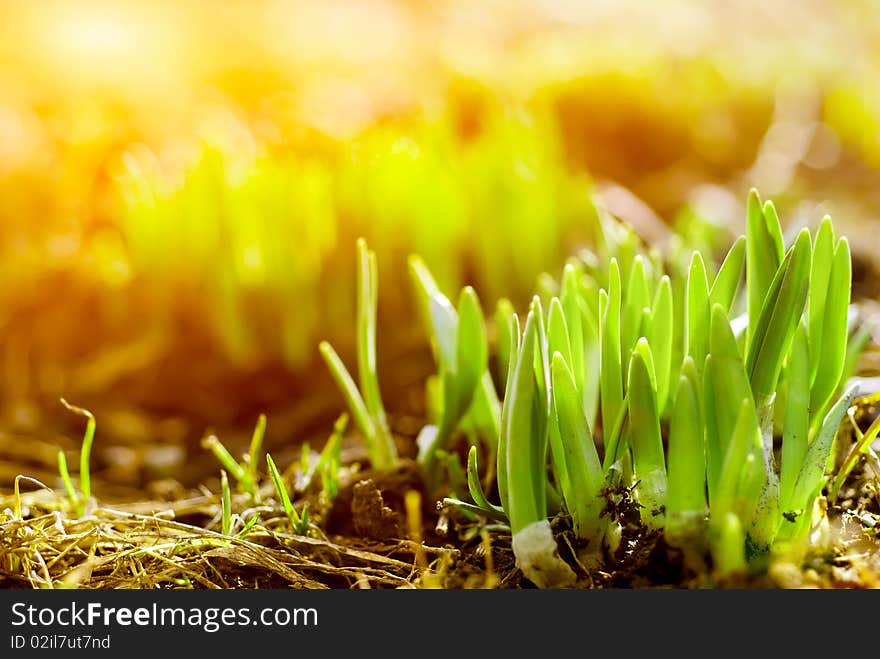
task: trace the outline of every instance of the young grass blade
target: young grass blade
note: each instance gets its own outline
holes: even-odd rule
[[[657,408],[662,417],[666,408],[671,378],[673,344],[674,332],[674,315],[672,291],[669,277],[664,274],[657,289],[652,307],[648,331],[648,339],[652,349],[657,381]]]
[[[667,478],[659,416],[656,404],[652,354],[647,341],[642,337],[633,352],[630,360],[627,389],[630,445],[632,450],[634,477],[638,483],[637,490],[643,523],[650,528],[659,528],[663,526],[663,510],[666,502]]]
[[[358,378],[365,406],[373,420],[378,439],[385,445],[383,450],[393,456],[394,450],[382,401],[377,373],[376,336],[378,289],[377,263],[375,253],[368,249],[364,240],[359,238],[357,245],[358,257],[357,333],[357,348]],[[396,455],[389,460],[394,463]]]
[[[420,312],[426,327],[430,328],[429,335],[436,362],[442,370],[454,369],[455,360],[455,338],[458,319],[457,314],[450,301],[439,289],[428,268],[420,257],[414,255],[409,257],[409,271],[418,295]],[[499,310],[503,304],[499,301]]]
[[[559,298],[553,297],[550,302],[547,327],[548,339],[548,353],[552,355],[556,352],[560,352],[562,357],[566,364],[573,364],[573,348],[569,337],[570,335],[566,316]]]
[[[587,311],[581,299],[578,281],[578,270],[570,263],[564,267],[560,297],[560,301],[568,332],[570,355],[568,361],[574,376],[578,392],[583,396],[586,375],[585,370],[585,355],[584,316]],[[554,350],[551,339],[551,355]],[[551,336],[553,332],[551,328]]]
[[[433,474],[436,450],[447,449],[454,432],[472,404],[475,392],[488,366],[488,351],[485,325],[481,309],[475,291],[470,287],[465,287],[460,294],[458,318],[455,331],[455,361],[448,369],[440,368],[443,388],[443,409],[439,428],[433,440],[420,457],[425,462],[427,474]]]
[[[334,423],[333,430],[322,451],[315,471],[320,474],[322,491],[328,500],[333,501],[339,493],[339,471],[341,467],[341,448],[343,436],[348,424],[349,415],[343,412]]]
[[[584,374],[583,385],[581,390],[584,410],[586,416],[591,425],[591,429],[595,427],[598,411],[600,396],[601,378],[600,374],[601,366],[601,354],[598,322],[595,313],[587,309],[587,304],[582,304],[583,345],[584,349]],[[595,296],[598,304],[598,291]]]
[[[737,411],[736,422],[724,456],[716,491],[710,494],[710,511],[712,523],[723,522],[728,514],[734,513],[742,520],[742,514],[751,514],[757,504],[757,501],[742,500],[739,494],[744,493],[741,484],[747,472],[747,459],[760,441],[758,422],[753,403],[747,398],[742,400]]]
[[[848,334],[847,326],[851,285],[851,260],[848,242],[845,238],[840,238],[835,248],[828,281],[827,295],[824,301],[821,317],[810,327],[821,333],[818,341],[814,342],[811,335],[811,353],[816,355],[816,363],[810,402],[810,406],[819,419],[823,415],[831,398],[838,389],[845,364]],[[817,285],[811,282],[811,294]]]
[[[546,444],[548,423],[543,391],[537,381],[536,354],[540,352],[536,313],[535,305],[527,317],[522,343],[516,363],[512,384],[503,403],[508,408],[506,445],[508,498],[506,508],[512,533],[512,546],[517,563],[525,575],[539,587],[561,587],[574,583],[576,576],[569,566],[558,556],[558,550],[547,515],[548,497]]]
[[[752,189],[749,194],[747,205],[746,270],[749,328],[747,336],[749,341],[764,305],[765,297],[776,272],[783,258],[784,251],[781,227],[774,207],[769,203],[762,209],[760,199],[756,190]]]
[[[621,288],[620,273],[616,260],[612,259],[609,268],[609,292],[600,291],[599,306],[599,332],[601,365],[600,370],[600,396],[603,439],[606,454],[605,467],[608,467],[608,454],[615,454],[619,435],[613,434],[613,423],[620,415],[623,405],[623,375],[621,359],[620,326],[621,298]]]
[[[514,321],[514,308],[510,301],[505,298],[503,298],[498,301],[494,318],[497,333],[496,350],[498,370],[501,378],[506,380],[511,364],[511,353],[512,349],[511,342],[511,336],[513,333],[512,325]]]
[[[700,398],[700,385],[695,365],[691,357],[686,357],[678,385],[669,426],[668,451],[668,486],[666,508],[666,534],[675,541],[698,536],[704,519],[708,512],[706,497],[706,460]]]
[[[241,464],[236,460],[217,437],[213,435],[208,435],[202,442],[203,446],[211,450],[221,464],[235,479],[244,491],[252,495],[255,493],[255,483],[251,479],[250,472]]]
[[[236,538],[240,540],[245,538],[248,534],[251,529],[259,522],[260,518],[258,514],[254,514],[243,526],[241,530],[237,533]]]
[[[266,459],[268,470],[284,510],[289,520],[294,533],[306,536],[308,528],[307,518],[304,511],[302,518],[296,511],[291,501],[282,477],[273,460],[271,455],[267,454]]]
[[[60,448],[57,455],[57,460],[59,473],[68,496],[71,505],[77,506],[79,502],[79,496],[76,491],[70,476],[65,453]]]
[[[225,470],[221,470],[221,533],[225,536],[231,535],[232,525],[231,500],[231,493],[228,478]]]
[[[598,303],[599,299],[598,294],[600,289],[594,277],[584,275],[577,278],[577,286],[579,293],[578,298],[585,308],[588,316],[596,323],[599,317],[598,310]]]
[[[252,435],[248,453],[248,469],[251,479],[255,484],[258,480],[258,466],[259,458],[265,434],[267,422],[267,418],[265,414],[260,414],[256,425]]]
[[[601,356],[599,331],[599,290],[592,276],[578,275],[573,267],[568,269],[568,277],[563,279],[562,293],[560,297],[568,326],[572,353],[572,361],[570,365],[583,401],[584,412],[592,428],[596,424],[600,393],[600,380]]]
[[[80,453],[80,491],[84,502],[91,498],[90,472],[90,455],[96,431],[96,420],[91,412],[83,408],[71,405],[62,397],[61,402],[67,410],[87,418],[87,424]]]
[[[544,405],[545,412],[548,416],[551,403],[549,360],[547,333],[542,302],[538,296],[534,296],[530,306],[530,313],[534,313],[536,330],[536,347],[534,355],[534,363],[535,375],[539,391],[543,394],[539,399]]]
[[[787,386],[786,405],[783,426],[783,439],[781,451],[780,490],[780,506],[783,513],[790,511],[790,503],[797,477],[807,451],[810,419],[810,392],[809,383],[810,351],[808,343],[806,324],[802,322],[799,326],[794,338],[787,366],[786,377]]]
[[[817,357],[811,365],[809,376],[812,385],[815,381],[820,362],[816,348],[823,345],[823,332],[825,324],[826,301],[829,297],[829,285],[834,257],[835,237],[830,217],[825,216],[821,222],[814,241],[808,301],[808,336],[814,353]]]
[[[820,491],[823,484],[825,471],[834,438],[844,415],[854,399],[858,389],[858,384],[853,384],[840,397],[825,417],[817,435],[810,445],[798,475],[791,499],[790,508],[797,510],[810,511],[813,501]]]
[[[645,264],[643,256],[639,255],[634,258],[629,276],[621,319],[621,353],[626,356],[634,349],[636,342],[643,332],[641,327],[644,309],[650,307],[651,301],[645,270]]]
[[[520,328],[518,316],[514,313],[511,318],[512,322],[508,326],[510,350],[510,367],[507,372],[504,400],[501,411],[501,429],[499,437],[496,460],[496,474],[500,500],[503,509],[509,512],[508,466],[507,462],[508,448],[508,439],[510,432],[510,410],[509,399],[513,390],[514,382],[515,368],[519,358],[520,346]]]
[[[357,347],[358,377],[360,386],[367,409],[374,418],[378,419],[383,409],[377,378],[376,338],[377,288],[377,266],[375,254],[367,248],[366,242],[362,238],[357,241],[358,270],[357,275]]]
[[[485,324],[481,307],[473,287],[467,286],[462,289],[459,300],[458,313],[459,317],[456,338],[456,374],[458,394],[458,406],[463,414],[467,411],[482,376],[488,367],[488,348]]]
[[[346,399],[353,418],[364,439],[370,460],[374,467],[379,470],[391,469],[396,459],[396,450],[391,442],[390,437],[386,439],[380,435],[361,395],[353,379],[332,346],[324,340],[319,347],[321,353],[338,387]]]
[[[536,380],[535,355],[539,351],[535,311],[531,310],[527,316],[522,342],[514,370],[511,386],[504,401],[507,412],[506,444],[508,501],[505,508],[511,523],[511,529],[514,534],[532,524],[546,518],[546,456],[541,450],[542,438],[538,436],[543,430],[543,423],[537,418],[541,413],[543,395]]]
[[[686,319],[687,325],[685,354],[690,355],[698,366],[704,363],[708,348],[710,314],[708,282],[704,260],[699,252],[693,252],[688,277],[686,304]]]
[[[808,293],[811,262],[811,239],[808,231],[804,229],[799,234],[794,246],[790,249],[772,282],[756,325],[752,329],[746,360],[746,365],[755,399],[760,404],[774,393],[781,369],[802,314]]]
[[[739,410],[736,405],[731,405],[729,401],[752,400],[752,394],[738,346],[725,311],[721,305],[715,305],[712,310],[709,345],[710,353],[706,360],[703,376],[704,423],[706,430],[706,448],[709,497],[711,501],[716,494],[724,458],[737,421]]]
[[[561,359],[570,363],[572,350],[565,316],[559,298],[552,298],[548,316],[548,351],[550,355],[560,354]],[[562,490],[563,496],[569,487],[568,479],[558,424],[553,413],[551,403],[551,410],[549,424],[549,435],[552,469],[555,481]],[[552,364],[551,366],[551,392],[552,390]]]
[[[746,240],[745,236],[740,236],[733,244],[725,258],[711,287],[709,296],[711,305],[719,304],[729,313],[736,295],[742,274],[746,251]]]
[[[429,271],[420,258],[413,256],[409,259],[410,273],[416,288],[422,316],[427,327],[443,387],[446,392],[438,432],[434,437],[437,445],[424,448],[423,459],[432,463],[431,452],[446,446],[455,430],[468,414],[481,437],[494,449],[499,431],[500,404],[488,368],[488,349],[485,324],[477,295],[471,287],[465,287],[460,294],[458,311],[454,309],[446,296],[441,293]],[[499,323],[510,318],[502,313],[513,309],[508,302],[497,307],[496,319]],[[505,335],[500,342],[503,353]],[[425,467],[430,474],[433,468]]]
[[[563,451],[557,460],[564,464],[567,478],[562,487],[566,508],[572,517],[576,536],[596,544],[604,532],[604,523],[600,516],[605,503],[600,495],[605,483],[604,475],[587,421],[583,413],[574,378],[560,353],[556,351],[552,359],[551,369],[553,385],[553,411],[560,438],[560,445],[552,448]]]

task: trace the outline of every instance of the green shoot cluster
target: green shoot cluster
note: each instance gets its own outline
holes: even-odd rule
[[[206,139],[177,169],[143,146],[127,151],[115,188],[115,213],[122,239],[106,239],[100,248],[127,265],[125,277],[141,274],[172,289],[199,292],[198,302],[226,355],[240,364],[265,356],[280,358],[290,367],[308,366],[321,328],[335,328],[349,311],[350,272],[339,247],[364,232],[385,265],[406,266],[394,261],[396,254],[420,253],[435,265],[435,276],[447,286],[460,285],[468,268],[486,291],[528,291],[535,273],[558,262],[566,239],[585,230],[580,219],[592,213],[584,191],[588,177],[565,166],[553,118],[543,113],[524,114],[489,104],[479,132],[463,140],[457,120],[448,115],[411,121],[405,126],[375,126],[349,141],[322,140],[311,147],[285,149],[283,154],[265,144],[253,149],[230,148],[228,139]]]
[[[421,432],[419,460],[428,485],[445,482],[447,490],[458,495],[456,442],[464,435],[470,442],[465,479],[473,504],[451,496],[446,502],[509,523],[520,565],[534,564],[523,538],[557,512],[567,512],[585,555],[600,561],[620,541],[621,525],[609,510],[608,497],[626,490],[635,500],[643,529],[662,533],[690,557],[710,558],[718,575],[762,568],[773,551],[804,546],[814,522],[814,503],[824,487],[835,433],[856,392],[839,393],[862,342],[848,343],[851,263],[847,239],[837,236],[828,216],[813,234],[804,228],[786,248],[776,208],[753,191],[748,200],[746,235],[735,241],[717,271],[700,254],[676,244],[664,257],[641,248],[631,229],[604,214],[600,254],[571,260],[544,296],[535,296],[522,322],[510,303],[502,299],[495,314],[497,361],[505,390],[500,402],[491,376],[486,326],[477,296],[471,287],[463,288],[456,308],[439,290],[423,261],[413,256],[409,265],[439,370],[429,390],[435,420]],[[352,381],[339,376],[337,364],[328,359],[355,415],[375,424],[376,410],[359,404]],[[372,453],[383,459],[373,426],[358,422]],[[368,370],[361,372],[361,390],[372,387]],[[482,453],[490,467],[481,473],[478,462]]]

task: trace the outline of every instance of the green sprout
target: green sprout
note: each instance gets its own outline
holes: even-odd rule
[[[63,450],[59,449],[57,456],[57,460],[59,472],[61,478],[70,503],[75,507],[78,505],[80,498],[71,478],[68,467],[66,456]]]
[[[62,450],[58,452],[58,462],[59,472],[72,505],[78,509],[80,515],[84,514],[86,505],[91,497],[90,456],[96,430],[96,420],[91,412],[83,408],[71,405],[62,397],[61,402],[69,411],[87,418],[87,423],[80,451],[79,472],[80,489],[77,493],[70,476],[65,455]]]
[[[259,498],[255,479],[252,475],[252,470],[248,461],[250,458],[242,462],[238,462],[231,453],[215,435],[211,434],[206,437],[202,440],[202,445],[206,448],[210,449],[221,464],[236,481],[240,489],[255,499]]]
[[[225,470],[221,470],[221,533],[227,536],[231,534],[233,520],[231,509],[231,493],[227,474]]]
[[[257,483],[259,479],[258,467],[259,457],[262,447],[267,425],[267,418],[265,414],[260,414],[256,425],[253,432],[247,457],[247,471],[250,478],[250,482]]]
[[[274,462],[270,454],[266,454],[266,458],[267,466],[277,494],[294,533],[300,535],[307,535],[309,528],[308,510],[304,509],[302,515],[298,514],[292,503],[283,479]]]
[[[221,491],[221,534],[227,536],[231,536],[235,526],[241,519],[240,515],[233,513],[232,510],[233,499],[228,477],[226,470],[221,469],[220,475]],[[242,527],[238,532],[235,537],[242,540],[254,526],[258,523],[260,518],[259,514],[254,514],[250,518]]]
[[[754,191],[749,198],[748,233],[734,243],[713,279],[698,251],[692,254],[683,296],[685,311],[676,313],[673,275],[655,273],[653,281],[636,255],[625,285],[615,258],[608,263],[608,289],[598,292],[601,363],[598,375],[605,454],[603,464],[605,483],[610,486],[613,467],[632,485],[646,528],[662,527],[669,541],[696,555],[708,548],[718,575],[761,568],[773,552],[804,545],[810,528],[814,503],[827,482],[826,471],[835,434],[854,395],[854,388],[840,393],[848,365],[865,343],[848,350],[851,267],[847,240],[835,236],[830,220],[824,218],[814,238],[803,229],[789,248],[784,250],[780,221],[771,202],[762,204]],[[594,496],[595,485],[578,497],[570,495],[569,473],[554,460],[550,461],[562,486],[566,509],[583,529],[584,503]],[[741,343],[732,317],[744,265],[748,307],[746,341]],[[554,381],[554,398],[558,404],[568,396],[566,379]],[[679,366],[666,367],[666,359],[679,351],[684,357]],[[775,445],[781,440],[781,467],[775,466]],[[775,437],[775,416],[781,417],[782,437]],[[565,349],[553,357],[556,364],[564,363]],[[646,291],[655,291],[653,304],[648,307]],[[669,345],[670,336],[682,339],[682,346]],[[677,384],[671,392],[663,387],[671,380]],[[641,319],[634,309],[644,307]]]
[[[578,576],[559,554],[550,519],[561,512],[570,520],[578,565],[595,566],[614,558],[626,514],[613,501],[634,501],[646,539],[663,534],[669,544],[683,549],[685,560],[711,566],[717,578],[764,570],[777,555],[806,551],[823,489],[838,492],[845,470],[829,483],[833,440],[855,396],[855,387],[840,391],[866,341],[863,329],[850,327],[851,264],[847,239],[837,237],[827,217],[813,234],[804,228],[787,247],[775,208],[752,191],[748,199],[746,235],[736,239],[716,270],[713,259],[675,244],[665,259],[640,249],[631,231],[600,211],[603,261],[591,253],[566,264],[559,284],[543,280],[544,298],[533,298],[522,326],[511,302],[499,301],[494,316],[498,373],[506,381],[499,398],[488,371],[487,332],[475,293],[465,287],[456,308],[441,294],[420,258],[409,261],[438,365],[438,422],[421,431],[422,464],[437,478],[437,465],[449,461],[456,433],[478,435],[486,449],[494,452],[494,489],[490,469],[480,470],[480,444],[471,440],[464,476],[454,454],[447,468],[448,484],[455,491],[464,479],[473,503],[450,497],[443,500],[469,514],[509,524],[517,565],[536,586],[570,586]],[[856,445],[860,451],[877,432],[873,427]],[[851,470],[857,451],[843,465]]]
[[[311,474],[319,474],[321,481],[321,491],[327,502],[335,499],[339,492],[339,471],[341,467],[341,447],[343,436],[347,427],[349,417],[347,413],[342,413],[335,422],[330,436],[320,454],[319,458],[304,487],[308,487],[311,480]]]
[[[389,470],[394,468],[398,459],[397,450],[389,428],[379,388],[376,354],[376,317],[378,297],[377,267],[375,254],[368,249],[364,240],[360,239],[357,244],[358,258],[357,333],[357,358],[360,389],[332,346],[326,341],[321,342],[320,351],[338,386],[349,406],[353,418],[364,440],[372,466],[378,470]]]
[[[500,406],[489,369],[487,332],[482,310],[476,292],[469,286],[461,290],[457,310],[439,289],[423,261],[415,256],[410,258],[410,273],[416,289],[422,316],[428,328],[432,347],[438,366],[439,419],[437,425],[425,426],[419,441],[420,449],[419,458],[429,483],[438,480],[437,465],[439,452],[450,450],[455,433],[464,427],[472,427],[491,451],[495,451],[500,424]]]

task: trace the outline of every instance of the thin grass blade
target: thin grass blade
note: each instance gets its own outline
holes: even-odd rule
[[[650,348],[646,340],[641,338],[630,360],[627,391],[629,427],[629,440],[632,452],[634,478],[638,483],[637,494],[641,509],[642,522],[651,529],[663,527],[667,488],[667,477],[660,423],[655,394],[655,378]]]
[[[728,252],[711,287],[709,296],[711,305],[719,304],[729,313],[736,295],[742,276],[746,252],[746,240],[745,236],[739,236]]]
[[[603,533],[605,525],[601,516],[604,504],[600,494],[605,484],[604,475],[588,424],[582,410],[574,378],[560,353],[556,352],[553,357],[551,367],[554,397],[553,411],[561,439],[560,446],[554,448],[563,450],[558,460],[565,465],[567,480],[562,489],[566,507],[572,517],[576,536],[596,544]]]

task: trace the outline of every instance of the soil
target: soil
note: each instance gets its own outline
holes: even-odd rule
[[[517,569],[506,527],[438,505],[426,495],[416,463],[407,458],[393,473],[362,471],[356,463],[344,468],[339,495],[330,503],[313,490],[304,493],[296,505],[308,504],[313,527],[308,537],[290,534],[285,515],[277,507],[253,504],[244,493],[235,495],[232,506],[241,518],[231,537],[219,535],[219,500],[205,487],[169,501],[107,503],[94,500],[82,518],[64,509],[56,494],[41,488],[20,494],[21,515],[16,515],[14,495],[0,499],[0,588],[31,588],[48,583],[86,588],[533,588]],[[864,461],[855,468],[836,501],[828,506],[831,533],[835,536],[828,549],[810,554],[801,565],[779,564],[762,576],[726,581],[713,580],[709,561],[697,566],[664,541],[662,534],[646,533],[639,523],[637,505],[623,492],[609,498],[617,502],[605,512],[623,523],[623,537],[615,556],[606,556],[604,567],[588,570],[577,562],[577,544],[567,518],[560,514],[552,520],[562,557],[578,572],[577,588],[692,588],[715,587],[756,588],[873,588],[880,585],[880,509],[877,477]],[[261,520],[239,538],[242,524],[257,513]],[[419,493],[417,512],[406,504],[414,491]],[[266,501],[272,492],[264,486],[262,494]],[[22,491],[34,486],[22,482]]]

